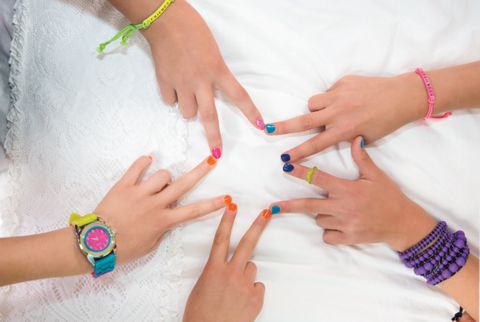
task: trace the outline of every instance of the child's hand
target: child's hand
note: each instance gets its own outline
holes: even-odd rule
[[[263,307],[265,289],[264,285],[256,281],[257,268],[250,260],[254,249],[271,216],[271,211],[264,210],[256,219],[240,242],[230,261],[227,259],[231,233],[236,214],[236,207],[234,203],[225,213],[218,228],[207,265],[192,291],[187,304],[184,318],[184,322],[243,322],[254,321]]]
[[[290,161],[295,162],[319,152],[341,141],[353,140],[356,136],[363,135],[367,144],[381,138],[408,123],[418,119],[425,115],[428,105],[424,86],[420,78],[416,74],[412,73],[392,78],[349,76],[343,78],[333,85],[327,92],[311,97],[308,104],[311,113],[280,122],[274,123],[274,127],[270,126],[270,134],[277,135],[298,132],[325,127],[325,131],[285,153],[290,155]]]
[[[98,216],[104,219],[109,226],[116,230],[117,256],[119,263],[124,263],[145,255],[157,247],[162,237],[168,230],[177,225],[198,217],[208,214],[225,206],[224,195],[213,199],[199,202],[186,206],[175,208],[169,207],[187,192],[214,167],[214,159],[210,157],[184,176],[172,183],[170,173],[165,170],[160,170],[142,182],[142,178],[152,161],[151,157],[144,156],[135,161],[123,177],[114,186],[94,211]]]
[[[324,199],[302,199],[285,201],[274,204],[279,206],[282,212],[299,212],[315,215],[317,224],[324,229],[323,238],[326,243],[333,244],[351,244],[385,242],[398,251],[403,251],[418,242],[430,232],[436,225],[436,221],[420,207],[406,197],[390,178],[375,165],[365,150],[361,148],[361,136],[352,143],[352,156],[359,168],[361,176],[358,180],[351,181],[338,178],[318,170],[313,174],[312,183],[326,190],[328,196]],[[290,170],[289,174],[304,180],[309,169],[298,164],[292,164],[293,168],[285,166],[284,170]]]
[[[144,34],[150,45],[156,67],[157,77],[163,98],[167,104],[174,104],[178,101],[182,115],[186,118],[192,118],[198,113],[204,126],[209,145],[216,157],[220,155],[222,150],[222,142],[215,102],[214,91],[218,88],[234,104],[236,105],[253,125],[263,130],[262,116],[246,91],[240,84],[225,64],[215,40],[203,19],[186,1],[177,0]]]

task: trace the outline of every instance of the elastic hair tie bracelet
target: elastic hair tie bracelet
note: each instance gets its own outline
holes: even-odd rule
[[[318,169],[315,165],[314,167],[310,168],[307,173],[306,176],[306,181],[310,184],[312,184],[313,177],[315,173]]]
[[[433,116],[435,104],[436,102],[436,95],[432,85],[427,74],[426,73],[422,68],[416,68],[415,72],[422,80],[424,84],[425,88],[427,92],[428,102],[428,109],[426,115],[424,116],[424,120],[431,119],[441,119],[446,118],[452,115],[452,113],[451,112],[447,112],[441,115],[437,116]]]
[[[113,42],[120,38],[121,38],[121,45],[126,45],[129,39],[136,31],[141,30],[148,29],[152,23],[156,21],[169,7],[176,0],[165,0],[159,8],[147,18],[142,22],[138,24],[130,24],[125,27],[118,33],[109,40],[103,43],[98,46],[97,51],[99,54],[103,54],[106,47]]]

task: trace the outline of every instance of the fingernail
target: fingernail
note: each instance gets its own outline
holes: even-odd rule
[[[365,141],[363,136],[362,135],[360,143],[360,147],[363,149],[365,146]]]
[[[291,159],[290,155],[285,153],[286,154],[282,154],[281,156],[281,160],[284,162],[289,162]]]
[[[232,202],[232,197],[229,195],[225,195],[224,198],[224,202],[226,205],[230,205]]]
[[[281,207],[277,205],[275,205],[271,207],[271,214],[274,215],[275,215],[281,212]]]
[[[293,171],[294,167],[292,164],[288,163],[286,163],[285,165],[284,163],[283,170],[285,172],[289,172]]]
[[[219,159],[221,157],[222,153],[220,149],[218,148],[214,148],[213,150],[212,148],[212,152],[211,150],[213,157],[215,157],[217,159]]]
[[[277,127],[273,124],[266,124],[265,127],[266,132],[270,134],[274,132],[275,132],[276,128]]]
[[[235,203],[232,203],[228,205],[228,206],[229,211],[233,211],[232,212],[236,211],[238,207],[237,206]]]
[[[265,131],[265,124],[263,120],[261,119],[257,119],[256,121],[256,125],[259,129],[263,131],[264,129]]]
[[[263,218],[264,217],[265,219],[269,219],[272,215],[272,212],[270,210],[266,209],[264,210],[263,210],[261,214]]]
[[[153,160],[153,156],[152,155],[148,155],[147,157],[151,162]]]
[[[209,156],[207,160],[208,165],[212,166],[216,164],[217,161],[213,156]]]

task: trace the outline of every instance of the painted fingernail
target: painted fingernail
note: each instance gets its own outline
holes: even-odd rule
[[[365,141],[363,136],[362,135],[360,143],[360,147],[363,149],[365,146]]]
[[[275,215],[281,212],[281,207],[277,205],[275,205],[271,207],[271,214],[274,215]]]
[[[263,218],[264,217],[265,219],[269,219],[272,215],[272,212],[270,210],[266,209],[264,210],[263,210],[261,214]]]
[[[225,195],[224,198],[224,202],[227,206],[228,205],[232,204],[232,197],[229,195]]]
[[[209,156],[207,160],[208,165],[212,166],[216,164],[217,161],[213,156]]]
[[[291,159],[290,155],[285,153],[286,154],[282,154],[281,156],[281,160],[284,162],[289,162]]]
[[[284,163],[283,170],[285,172],[289,172],[293,171],[294,167],[292,164],[286,163],[285,165]]]
[[[214,158],[215,156],[215,159],[220,159],[220,158],[222,154],[221,150],[219,148],[215,148],[211,151]]]
[[[266,132],[270,134],[274,132],[275,132],[276,128],[277,127],[273,124],[266,124],[265,127]]]
[[[265,124],[263,120],[262,119],[257,119],[256,122],[257,129],[258,128],[263,131],[264,129],[265,131]]]
[[[228,206],[229,211],[233,211],[232,212],[236,211],[238,207],[237,206],[235,203],[232,203],[228,205]]]

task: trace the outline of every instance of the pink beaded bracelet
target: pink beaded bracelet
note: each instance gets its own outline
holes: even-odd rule
[[[428,101],[428,110],[425,116],[424,117],[425,120],[430,119],[441,119],[449,117],[452,113],[448,112],[438,116],[433,116],[434,109],[436,101],[436,96],[431,83],[428,77],[428,76],[422,68],[417,68],[415,72],[418,76],[419,75],[423,82],[426,90],[427,91]]]

